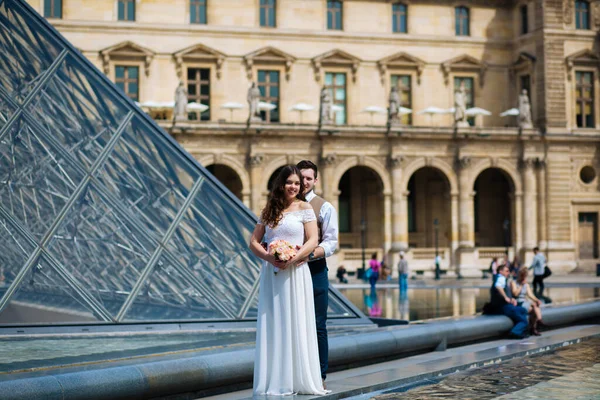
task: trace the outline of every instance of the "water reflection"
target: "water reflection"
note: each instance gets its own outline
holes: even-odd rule
[[[344,288],[338,286],[339,291],[367,315],[374,317],[379,317],[414,321],[434,318],[468,316],[476,314],[489,299],[489,288],[480,287],[462,288],[409,288],[408,292],[400,293],[398,288],[379,288],[375,290],[368,288]],[[554,287],[546,289],[545,294],[553,303],[574,302],[600,298],[600,287]]]

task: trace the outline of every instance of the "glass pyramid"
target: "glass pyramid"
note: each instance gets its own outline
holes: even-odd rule
[[[255,216],[61,36],[52,26],[21,0],[0,0],[0,325],[103,324],[176,321],[228,321],[251,320],[256,314],[260,263],[246,247],[256,221]],[[330,290],[330,317],[365,318],[345,298]]]

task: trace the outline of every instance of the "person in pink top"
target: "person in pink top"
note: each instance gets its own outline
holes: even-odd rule
[[[369,265],[372,271],[370,278],[369,276],[369,281],[372,288],[374,288],[379,277],[381,265],[379,261],[377,259],[377,253],[373,253]]]

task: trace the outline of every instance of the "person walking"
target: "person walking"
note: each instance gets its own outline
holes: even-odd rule
[[[374,289],[377,281],[379,277],[381,266],[380,262],[377,259],[377,253],[373,253],[371,259],[369,263],[369,266],[371,270],[371,274],[369,278],[369,281],[372,289]]]
[[[402,251],[399,253],[400,259],[398,263],[399,285],[400,294],[406,293],[408,288],[408,277],[409,269],[407,260],[404,258],[406,254]]]
[[[533,283],[533,290],[534,294],[538,297],[542,297],[545,288],[543,280],[544,280],[544,276],[546,263],[546,259],[544,255],[540,252],[538,247],[533,248],[534,257],[530,266],[529,265],[529,269],[533,269],[534,278]]]

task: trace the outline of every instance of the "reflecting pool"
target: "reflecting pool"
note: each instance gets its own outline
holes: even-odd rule
[[[376,317],[414,321],[447,317],[469,316],[480,312],[483,306],[489,299],[489,287],[438,288],[409,288],[408,293],[401,296],[397,287],[391,287],[377,288],[376,292],[368,288],[346,288],[336,285],[338,290],[367,315]],[[600,298],[600,286],[596,287],[546,287],[545,296],[550,299],[553,304],[576,302]]]

